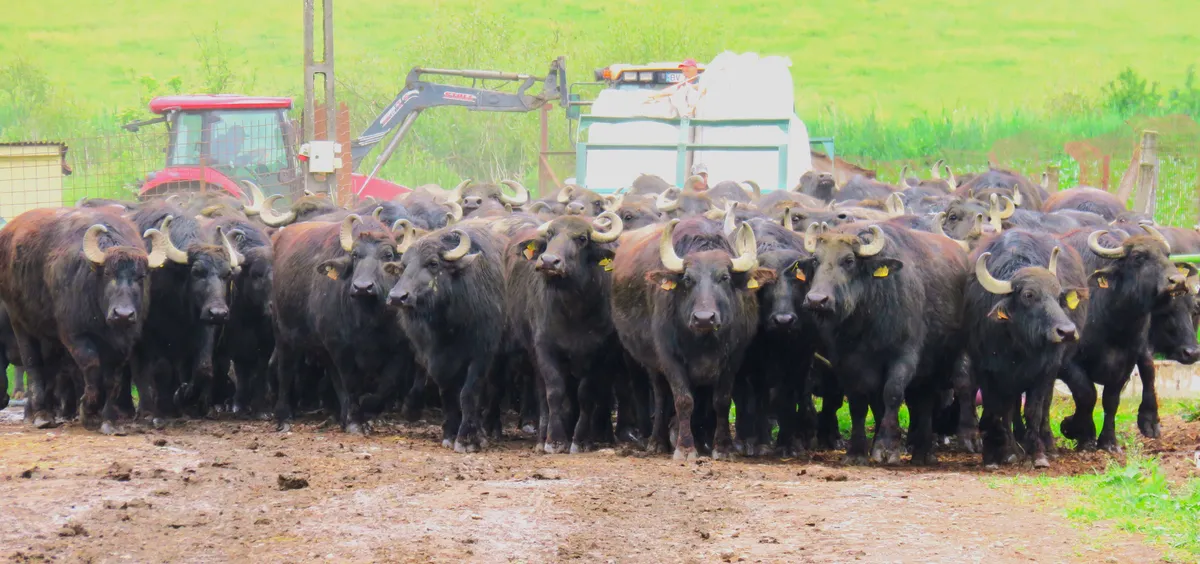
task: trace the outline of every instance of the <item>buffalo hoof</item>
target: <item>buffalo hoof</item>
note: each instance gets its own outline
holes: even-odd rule
[[[569,449],[569,454],[580,454],[586,452],[587,449],[579,444],[574,442],[572,442]]]
[[[1000,468],[999,464],[992,462],[994,463],[986,464],[984,467],[985,470],[991,471],[995,471],[1000,469]]]
[[[111,436],[126,436],[127,432],[122,428],[115,425],[110,421],[104,421],[101,425],[99,431],[101,434]]]
[[[1036,468],[1042,468],[1042,469],[1050,467],[1050,463],[1046,456],[1043,455],[1036,458],[1033,462],[1033,467]]]
[[[1094,439],[1084,440],[1077,442],[1076,450],[1079,452],[1091,452],[1097,450],[1097,445]]]
[[[617,430],[615,438],[617,443],[624,444],[631,444],[640,446],[644,446],[644,441],[637,429],[633,428],[622,428]]]
[[[281,433],[290,432],[292,429],[292,422],[288,421],[279,421],[276,427],[276,431]],[[155,428],[159,427],[156,423]]]
[[[694,461],[698,459],[698,452],[694,448],[685,450],[676,448],[673,455],[673,460],[682,461]]]
[[[831,434],[826,436],[819,436],[816,441],[815,451],[828,451],[841,450],[845,446],[844,441],[840,435],[835,435]]]
[[[535,453],[544,453],[545,451],[545,443],[543,442],[539,442],[535,444],[533,449]]]
[[[740,456],[753,456],[753,447],[751,442],[738,439],[733,440],[733,450]]]
[[[912,457],[911,464],[915,466],[932,466],[937,464],[938,462],[937,456],[932,452],[922,453],[914,453]]]
[[[972,430],[967,432],[961,433],[955,437],[956,447],[964,452],[971,454],[977,454],[982,452],[982,439],[977,431]]]
[[[651,439],[647,444],[646,448],[647,452],[655,454],[666,454],[671,452],[668,446],[657,439]]]
[[[34,414],[33,421],[34,427],[38,429],[45,429],[57,427],[59,424],[55,420],[52,414],[45,412],[38,412]]]
[[[355,422],[351,422],[345,426],[345,433],[354,435],[367,436],[368,434],[368,429],[367,425]]]
[[[569,448],[568,444],[564,442],[547,441],[545,444],[544,451],[548,454],[561,454],[567,452]]]
[[[864,454],[847,454],[843,459],[843,463],[852,466],[865,466],[869,464],[868,457]]]
[[[870,458],[873,463],[891,465],[896,465],[900,463],[900,450],[895,448],[889,448],[881,445],[877,445],[872,449]]]
[[[154,429],[158,430],[162,430],[166,428],[167,424],[167,420],[161,417],[155,417],[151,419],[151,424]],[[288,424],[287,430],[290,430],[290,421]]]
[[[785,459],[804,458],[806,457],[806,451],[802,448],[796,445],[784,445],[777,448],[777,455],[781,458]],[[759,449],[761,449],[767,445],[759,445]]]
[[[463,454],[468,453],[475,453],[480,451],[480,446],[472,442],[468,442],[464,443],[456,440],[454,443],[453,448],[455,452]]]
[[[1123,449],[1116,443],[1115,439],[1111,440],[1106,440],[1102,439],[1097,445],[1099,449],[1111,453],[1109,454],[1118,455],[1123,454]]]
[[[18,400],[25,399],[26,395],[25,391],[21,390],[16,390],[11,395],[11,400]]]
[[[520,430],[522,434],[529,436],[533,435],[537,433],[537,426],[531,423],[527,423],[522,426]]]
[[[1139,412],[1138,421],[1138,428],[1141,434],[1148,438],[1156,439],[1161,437],[1161,430],[1157,414],[1148,412],[1144,414]]]
[[[442,444],[443,448],[452,449],[454,445],[454,443],[451,439],[447,438],[443,439]]]
[[[712,460],[724,460],[731,461],[736,459],[735,453],[731,450],[714,449],[711,454]]]

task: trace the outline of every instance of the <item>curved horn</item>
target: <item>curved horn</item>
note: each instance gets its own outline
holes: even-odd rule
[[[173,262],[180,264],[189,264],[188,254],[175,246],[170,236],[170,225],[175,216],[169,215],[164,218],[159,229],[165,237],[167,247],[166,252],[167,258]]]
[[[1099,230],[1090,234],[1087,241],[1090,250],[1097,255],[1104,258],[1117,259],[1124,257],[1126,252],[1123,246],[1118,248],[1106,248],[1099,243],[1099,238],[1109,232],[1105,230]]]
[[[1022,202],[1022,195],[1018,185],[1013,185],[1013,195],[1011,199],[1015,206],[1021,206]]]
[[[669,212],[677,210],[680,205],[679,199],[669,200],[667,195],[673,191],[678,191],[676,187],[671,187],[662,192],[657,196],[655,204],[656,208],[661,212]]]
[[[501,201],[516,206],[521,206],[528,202],[529,198],[529,191],[521,184],[514,180],[505,180],[500,183],[514,190],[516,196],[507,196],[501,189],[499,196]]]
[[[1061,249],[1059,246],[1055,246],[1052,251],[1050,257],[1048,266],[1048,270],[1051,275],[1057,275],[1057,265]]]
[[[566,185],[557,193],[556,197],[556,201],[563,204],[568,203],[570,200],[571,193],[573,192],[573,186],[569,185]]]
[[[397,249],[401,254],[408,250],[415,240],[416,231],[415,227],[409,219],[398,219],[391,225],[391,230],[394,234],[399,228],[400,232],[399,240],[397,243]]]
[[[623,204],[624,198],[624,194],[617,194],[605,197],[606,201],[605,209],[608,211],[618,211]]]
[[[168,239],[161,231],[152,228],[146,230],[142,237],[151,239],[151,248],[148,254],[148,266],[151,268],[160,268],[167,262],[167,253]]]
[[[241,180],[242,184],[247,188],[241,192],[249,199],[249,204],[244,204],[243,209],[247,215],[254,215],[259,214],[262,209],[265,198],[260,188],[255,184],[247,180]]]
[[[527,211],[535,214],[541,211],[553,212],[552,208],[546,203],[542,201],[534,201],[529,207]]]
[[[1164,235],[1151,225],[1147,223],[1139,223],[1139,226],[1154,238],[1164,244],[1168,255],[1171,251],[1171,246],[1168,240],[1164,236]]]
[[[367,196],[365,201],[373,205],[379,205],[379,199],[373,196]]]
[[[456,201],[448,200],[445,204],[450,210],[449,215],[452,220],[448,223],[453,223],[462,220],[464,212],[461,205]]]
[[[537,228],[537,232],[540,236],[544,237],[549,234],[549,230],[551,226],[552,221],[548,221],[543,223]]]
[[[172,205],[182,205],[175,202],[178,200],[182,200],[182,196],[178,193],[169,195],[165,198],[165,202]]]
[[[1013,287],[1011,281],[1004,281],[997,279],[991,275],[987,268],[986,263],[987,259],[991,256],[991,252],[985,252],[979,256],[976,262],[975,272],[978,284],[990,293],[1000,295],[1006,295],[1013,292]]]
[[[318,195],[316,193],[306,189],[306,190],[303,191],[304,196],[310,197],[314,197]]]
[[[83,251],[86,258],[91,262],[98,265],[103,265],[105,261],[105,252],[99,248],[99,235],[102,233],[108,233],[108,228],[102,224],[96,224],[89,227],[83,238]]]
[[[760,198],[762,194],[760,186],[756,182],[752,180],[745,180],[741,184],[750,186],[753,196],[756,200]],[[745,190],[745,186],[743,186],[743,190]]]
[[[620,235],[624,228],[623,222],[618,215],[610,211],[606,211],[601,213],[593,223],[590,233],[591,240],[598,243],[608,243],[616,240]],[[596,226],[598,222],[601,218],[606,218],[610,222],[608,230],[604,232],[597,231]]]
[[[448,202],[451,201],[457,202],[462,200],[462,191],[474,180],[469,178],[468,178],[461,181],[456,187],[445,194]]]
[[[384,210],[384,206],[377,206],[372,212],[372,216],[376,221],[381,221],[381,215]]]
[[[88,200],[88,196],[84,196],[77,200],[75,207],[80,208],[81,206],[82,208],[84,203]]]
[[[260,218],[265,225],[272,227],[280,227],[292,223],[296,218],[295,212],[290,210],[288,212],[281,214],[276,213],[273,208],[274,202],[283,196],[276,194],[266,199],[262,204],[259,214]]]
[[[909,173],[909,164],[904,164],[900,172],[899,181],[898,186],[903,189],[909,187],[907,180]]]
[[[794,231],[794,225],[791,212],[791,207],[786,207],[783,216],[781,220],[781,225],[789,231]]]
[[[969,244],[965,241],[955,239],[944,232],[944,225],[946,214],[945,212],[938,212],[933,219],[933,231],[935,234],[943,236],[955,242],[965,251],[969,252],[970,250]]]
[[[353,227],[355,222],[361,222],[361,217],[356,214],[350,214],[342,221],[339,235],[340,247],[346,252],[352,251],[354,242]]]
[[[984,214],[980,213],[976,213],[972,227],[967,236],[968,239],[981,237],[983,233]]]
[[[665,268],[673,272],[680,273],[684,272],[684,262],[682,258],[678,256],[673,246],[672,235],[675,227],[679,220],[673,218],[663,229],[660,239],[659,248],[660,260]]]
[[[730,201],[727,202],[723,211],[723,231],[727,237],[733,234],[737,226],[736,218],[734,213],[734,209],[736,206],[736,202]]]
[[[957,187],[957,181],[955,176],[950,166],[947,164],[943,166],[947,174],[949,186],[952,193]]]
[[[237,268],[243,263],[245,259],[231,242],[221,226],[217,226],[217,232],[223,245],[230,258],[230,266],[233,270]]]
[[[890,217],[897,217],[905,215],[906,211],[904,206],[904,202],[899,193],[893,193],[887,197],[885,203],[886,211]]]
[[[879,254],[883,249],[886,243],[886,237],[880,228],[876,225],[870,225],[869,230],[872,234],[871,242],[865,244],[861,243],[855,254],[861,257],[870,257]]]
[[[940,170],[944,162],[944,159],[938,159],[931,167],[931,178],[935,180],[941,180]]]
[[[456,247],[443,253],[444,260],[452,262],[462,259],[469,252],[471,245],[471,240],[468,234],[464,231],[460,229],[454,229],[451,233],[457,234],[459,238],[459,242]]]
[[[1041,178],[1040,185],[1044,190],[1049,191],[1049,176],[1048,172],[1043,171],[1041,174]]]
[[[816,242],[817,244],[816,236],[820,227],[815,223],[810,223],[805,232],[804,237],[804,247],[807,252],[811,254],[816,252]]]
[[[731,271],[741,273],[747,272],[758,266],[757,257],[757,249],[755,236],[749,224],[743,223],[738,229],[734,243],[734,250],[740,254],[732,260]]]

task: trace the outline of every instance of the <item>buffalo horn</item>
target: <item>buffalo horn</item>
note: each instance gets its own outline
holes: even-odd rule
[[[679,208],[681,202],[677,199],[671,200],[668,195],[673,192],[678,192],[677,188],[672,187],[662,192],[657,196],[655,206],[661,212],[669,212],[674,211]]]
[[[905,215],[905,209],[903,200],[899,193],[892,193],[888,197],[885,202],[886,211],[890,217],[897,217]]]
[[[246,215],[258,215],[263,208],[263,202],[265,198],[260,188],[254,183],[247,180],[241,180],[246,189],[241,192],[249,199],[249,204],[244,204],[243,209]]]
[[[1090,234],[1087,241],[1090,250],[1097,255],[1104,258],[1117,259],[1124,257],[1126,252],[1124,247],[1114,248],[1107,248],[1101,245],[1099,241],[1100,237],[1109,232],[1105,230],[1099,230]]]
[[[734,247],[739,256],[732,259],[731,270],[734,272],[745,273],[758,266],[756,240],[752,229],[749,224],[743,223],[737,230]]]
[[[944,159],[938,159],[931,167],[931,178],[935,180],[941,180],[941,168],[944,162]]]
[[[458,245],[454,248],[443,253],[444,260],[452,262],[462,259],[470,249],[471,245],[471,240],[469,235],[464,231],[460,229],[454,229],[452,233],[457,235],[459,239]]]
[[[871,243],[860,244],[856,254],[861,257],[868,257],[877,255],[882,251],[886,243],[886,237],[880,228],[876,225],[872,225],[868,228],[872,235]]]
[[[723,231],[727,237],[733,234],[737,226],[734,210],[736,206],[736,202],[728,201],[725,205],[723,212]]]
[[[755,181],[751,180],[746,180],[742,182],[743,190],[747,191],[748,195],[750,195],[756,199],[756,200],[761,197],[761,188]],[[748,191],[746,188],[748,185],[750,188]]]
[[[978,257],[975,268],[977,280],[984,289],[993,294],[1002,295],[1006,295],[1013,292],[1013,287],[1011,281],[1004,281],[997,279],[991,275],[987,268],[986,263],[987,259],[991,256],[991,252],[985,252]]]
[[[684,270],[684,260],[674,251],[672,236],[675,227],[679,220],[673,218],[663,229],[659,244],[660,260],[665,268],[676,273],[682,273]]]
[[[950,166],[947,164],[943,166],[947,175],[947,179],[951,191],[955,190],[957,186],[957,181],[955,176]]]
[[[159,230],[151,228],[145,231],[143,237],[147,237],[151,239],[151,249],[148,255],[148,266],[151,268],[160,268],[167,262],[167,248],[168,244],[166,236]]]
[[[1050,257],[1048,266],[1048,270],[1051,275],[1057,275],[1057,265],[1061,249],[1059,246],[1055,246],[1052,251]]]
[[[296,218],[295,212],[290,210],[288,212],[281,214],[276,213],[273,208],[274,202],[283,196],[276,194],[266,199],[262,204],[261,208],[258,212],[264,224],[271,227],[280,227],[292,223]]]
[[[1012,203],[1013,201],[1014,206],[1021,206],[1022,202],[1022,198],[1021,191],[1018,185],[1014,185],[1013,188]]]
[[[509,196],[501,190],[499,196],[501,201],[516,206],[521,206],[528,202],[529,198],[529,192],[522,184],[514,180],[505,180],[500,183],[514,190],[515,196]]]
[[[1164,244],[1168,254],[1171,252],[1171,247],[1169,241],[1165,238],[1163,234],[1154,227],[1148,223],[1140,223],[1139,226],[1155,239]]]
[[[377,206],[373,211],[371,215],[376,221],[381,221],[381,215],[384,210],[383,206]]]
[[[448,201],[444,204],[451,210],[448,215],[451,220],[447,223],[454,223],[462,219],[464,213],[461,205],[456,201]]]
[[[938,212],[933,219],[933,231],[935,234],[943,236],[955,242],[965,251],[970,251],[969,244],[965,241],[954,239],[944,232],[944,225],[946,214],[945,212]]]
[[[391,230],[394,234],[399,230],[399,239],[397,245],[398,252],[403,253],[409,249],[416,239],[416,231],[415,227],[409,219],[398,219],[391,225]]]
[[[806,230],[804,237],[804,247],[807,252],[811,254],[816,252],[816,247],[817,241],[816,236],[820,227],[815,223],[810,223]]]
[[[590,231],[591,240],[598,243],[608,243],[616,240],[624,229],[623,222],[618,215],[610,211],[604,211],[594,221]],[[607,231],[602,232],[597,230],[597,226],[601,223],[600,219],[608,219],[609,225]]]
[[[573,186],[567,185],[560,190],[556,196],[556,200],[558,203],[567,204],[570,200],[571,194],[573,190]]]
[[[445,194],[447,201],[459,202],[462,198],[462,192],[472,181],[472,179],[468,178],[462,181],[452,190]]]
[[[99,235],[102,233],[108,233],[107,227],[101,224],[95,224],[88,228],[83,239],[83,249],[85,257],[90,261],[99,265],[103,265],[105,258],[105,252],[99,248]]]
[[[187,253],[177,248],[170,236],[170,225],[174,218],[171,214],[164,218],[159,229],[165,237],[167,246],[166,251],[167,258],[176,263],[181,264],[189,264],[189,258]]]
[[[339,235],[339,239],[341,247],[345,252],[350,252],[353,248],[354,241],[353,228],[355,222],[361,222],[361,217],[356,214],[350,214],[342,221]]]
[[[789,231],[794,231],[794,224],[792,218],[791,207],[785,208],[783,216],[781,220],[781,225]]]
[[[221,226],[217,226],[217,232],[220,237],[222,244],[230,258],[230,267],[233,269],[237,269],[244,260],[244,258],[237,250],[231,242]]]
[[[905,165],[903,165],[900,173],[898,186],[902,189],[909,187],[907,181],[909,174],[909,167],[906,163]]]

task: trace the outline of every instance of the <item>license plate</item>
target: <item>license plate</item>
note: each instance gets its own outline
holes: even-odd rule
[[[676,83],[684,81],[684,76],[682,72],[663,72],[663,78],[664,82],[671,83]]]

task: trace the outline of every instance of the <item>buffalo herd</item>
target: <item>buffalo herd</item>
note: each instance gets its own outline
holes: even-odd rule
[[[501,439],[505,414],[546,453],[583,452],[605,443],[631,443],[676,457],[801,456],[813,449],[846,449],[847,462],[896,464],[906,452],[914,464],[934,464],[938,447],[980,453],[988,466],[1026,460],[1044,468],[1055,450],[1049,410],[1056,379],[1074,395],[1075,412],[1058,423],[1079,449],[1119,449],[1114,425],[1121,392],[1136,368],[1144,390],[1136,425],[1148,437],[1159,436],[1154,356],[1191,364],[1200,358],[1196,337],[1196,270],[1170,254],[1200,252],[1200,232],[1156,225],[1106,192],[1084,186],[1057,192],[1020,174],[998,169],[957,177],[939,161],[923,179],[905,169],[895,185],[858,175],[841,185],[828,173],[808,172],[794,189],[764,192],[753,181],[687,182],[682,189],[647,174],[612,196],[571,185],[538,201],[518,182],[462,183],[450,191],[428,184],[387,203],[369,199],[341,207],[324,195],[304,194],[285,208],[248,181],[237,198],[224,191],[179,194],[140,202],[90,199],[71,207],[26,211],[0,230],[0,368],[15,365],[28,376],[26,422],[42,429],[76,418],[88,428],[115,435],[181,417],[271,417],[286,431],[297,416],[323,411],[349,433],[370,433],[372,421],[388,411],[414,421],[429,407],[441,410],[443,446],[471,453]],[[852,425],[848,439],[839,430],[836,412],[847,402]],[[1102,386],[1103,426],[1095,429],[1096,383]],[[871,437],[865,428],[868,409],[876,422]]]

